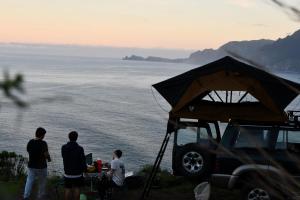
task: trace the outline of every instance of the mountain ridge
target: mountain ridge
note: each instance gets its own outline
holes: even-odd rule
[[[179,63],[187,63],[192,64],[203,65],[228,55],[231,56],[235,55],[246,60],[250,60],[272,70],[281,70],[296,71],[300,71],[300,29],[290,35],[284,38],[280,38],[276,40],[261,39],[259,40],[232,41],[228,42],[221,46],[217,49],[209,49],[199,50],[191,53],[189,57],[185,58],[171,59],[166,58],[154,57],[150,56],[145,58],[138,56],[124,57],[123,60],[136,60],[135,58],[136,57],[140,58],[137,60],[146,61],[164,62]]]

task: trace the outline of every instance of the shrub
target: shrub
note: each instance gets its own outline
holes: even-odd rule
[[[146,174],[147,175],[151,173],[153,166],[154,165],[147,164],[143,166],[142,167],[138,172],[138,174],[143,174],[141,175]],[[159,172],[162,170],[159,168],[158,171]]]
[[[12,180],[10,179],[22,177],[25,175],[25,166],[28,160],[21,155],[17,155],[15,152],[11,152],[3,151],[0,154],[0,180],[5,181]]]

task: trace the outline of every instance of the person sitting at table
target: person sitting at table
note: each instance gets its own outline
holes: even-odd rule
[[[78,133],[75,131],[71,131],[68,136],[70,141],[67,144],[63,145],[61,151],[63,159],[64,169],[64,177],[65,197],[64,195],[65,200],[79,200],[80,198],[80,187],[84,186],[84,181],[83,174],[87,169],[86,161],[84,151],[84,149],[76,142],[78,137]]]
[[[104,163],[104,167],[110,168],[108,172],[103,174],[98,185],[98,190],[100,198],[101,199],[112,199],[112,192],[113,188],[119,188],[123,185],[125,177],[125,169],[124,164],[121,159],[120,159],[122,155],[122,151],[120,150],[115,150],[113,153],[113,158],[110,164],[108,163]]]
[[[123,185],[125,177],[125,166],[123,162],[120,158],[122,157],[122,151],[120,150],[115,150],[113,153],[113,158],[111,162],[111,165],[110,170],[108,173],[108,174],[111,178],[111,186],[114,187],[120,187]]]

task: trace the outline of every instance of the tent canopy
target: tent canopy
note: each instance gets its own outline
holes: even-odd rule
[[[169,79],[153,85],[153,86],[168,102],[172,107],[169,115],[176,117],[210,120],[228,121],[230,119],[235,119],[257,121],[285,121],[287,116],[284,111],[288,104],[298,96],[300,89],[300,84],[296,83],[274,75],[262,70],[239,61],[231,57],[227,56],[226,57],[203,66],[194,69]]]

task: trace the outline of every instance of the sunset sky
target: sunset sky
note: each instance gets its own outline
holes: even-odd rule
[[[268,0],[0,0],[0,21],[1,27],[0,42],[46,43],[59,44],[99,45],[121,47],[162,48],[191,49],[216,48],[225,43],[232,40],[273,39],[284,37],[300,28],[300,23],[293,20]]]

